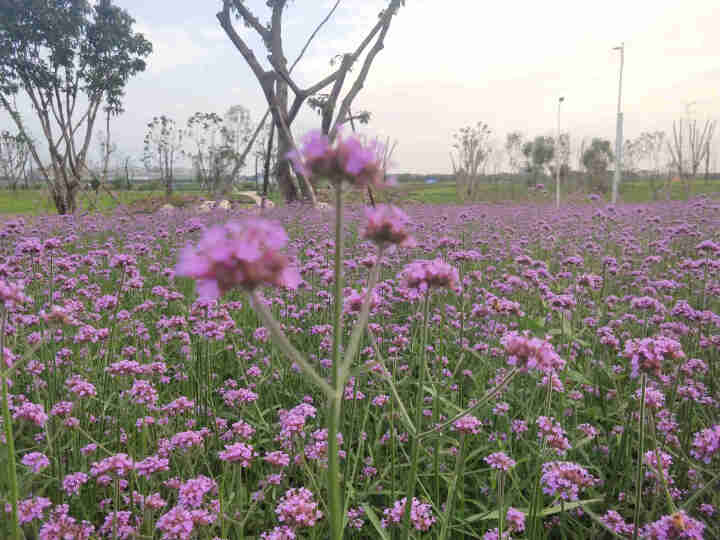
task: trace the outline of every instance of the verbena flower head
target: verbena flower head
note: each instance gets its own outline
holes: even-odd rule
[[[365,209],[365,214],[367,221],[365,229],[363,233],[363,238],[372,241],[382,248],[391,245],[397,245],[405,247],[411,247],[415,245],[414,240],[407,229],[409,218],[401,209],[393,205],[388,205],[380,204],[373,208],[369,207]]]
[[[318,504],[314,499],[313,493],[309,490],[304,488],[292,488],[287,491],[281,499],[275,511],[280,522],[292,527],[312,527],[323,517],[323,513],[318,509]]]
[[[433,260],[420,260],[412,262],[406,265],[399,276],[403,285],[411,289],[416,289],[422,292],[426,291],[430,288],[449,288],[459,292],[460,287],[458,270],[440,259]]]
[[[293,163],[297,171],[307,178],[318,177],[325,178],[336,183],[345,181],[358,186],[375,185],[383,184],[384,172],[381,165],[381,157],[380,145],[376,141],[368,144],[355,134],[345,138],[342,134],[338,135],[335,142],[331,144],[327,136],[318,131],[312,131],[307,134],[304,139],[299,151],[291,151],[287,156]]]
[[[182,251],[175,274],[196,279],[198,283],[198,292],[201,297],[216,298],[236,287],[252,290],[262,285],[282,286],[293,289],[297,287],[300,281],[299,273],[291,266],[287,257],[279,251],[287,244],[288,238],[284,230],[280,225],[261,218],[249,218],[241,222],[230,222],[221,226],[214,226],[206,230],[196,247],[188,246]]]
[[[501,470],[507,472],[516,465],[516,462],[506,454],[503,452],[496,452],[487,456],[484,460],[490,467],[497,470]]]
[[[681,510],[673,514],[664,516],[658,520],[643,527],[640,532],[640,537],[649,540],[689,539],[700,540],[704,538],[703,533],[705,526],[702,522],[691,517],[684,511]]]
[[[471,415],[467,415],[460,418],[453,423],[453,426],[455,430],[461,433],[468,434],[475,434],[479,433],[482,423],[479,419]]]
[[[636,378],[642,372],[657,376],[662,374],[665,361],[669,359],[682,359],[686,356],[679,341],[660,335],[651,338],[633,339],[626,341],[623,353],[623,356],[631,360],[631,375]]]
[[[430,504],[426,503],[421,503],[417,498],[413,498],[410,513],[411,522],[414,528],[419,531],[428,531],[432,525],[436,522],[436,518],[432,514],[432,508]],[[382,526],[386,528],[389,525],[402,523],[406,509],[406,497],[394,502],[392,508],[387,508],[383,511],[384,517],[381,522]]]
[[[581,491],[596,484],[597,480],[591,475],[581,466],[575,463],[555,461],[546,463],[542,466],[542,473],[541,482],[543,485],[543,492],[552,496],[559,496],[563,499],[572,501],[577,500]]]
[[[553,345],[548,341],[533,337],[526,333],[521,334],[513,331],[506,334],[502,337],[501,342],[509,356],[508,363],[514,367],[520,367],[530,369],[536,369],[545,373],[549,373],[562,370],[565,366],[565,362],[555,350]]]
[[[24,293],[24,284],[19,282],[12,283],[4,280],[5,279],[0,279],[0,303],[9,305],[16,304],[22,304],[28,302],[29,298]]]

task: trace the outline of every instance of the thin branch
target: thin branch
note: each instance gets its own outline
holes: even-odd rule
[[[290,67],[289,72],[292,72],[298,63],[302,58],[309,47],[311,43],[322,28],[329,20],[332,16],[340,4],[341,0],[337,0],[336,2],[328,14],[319,24],[309,37],[304,46],[300,52],[298,56]]]

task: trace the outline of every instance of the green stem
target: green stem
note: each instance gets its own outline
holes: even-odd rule
[[[503,539],[504,521],[504,484],[505,482],[504,471],[500,470],[497,474],[497,482],[499,510],[498,521],[498,538]]]
[[[416,484],[421,440],[420,427],[422,420],[422,414],[424,390],[424,383],[426,368],[426,356],[427,338],[429,322],[429,310],[431,290],[429,289],[426,293],[423,310],[423,323],[421,345],[420,363],[418,377],[418,382],[415,405],[415,421],[414,423],[416,432],[413,438],[411,450],[411,466],[407,489],[402,538],[408,540],[410,536],[410,525],[412,501],[414,496]]]
[[[342,183],[338,182],[335,187],[335,200],[336,212],[335,237],[334,302],[332,364],[332,380],[331,384],[335,394],[330,397],[328,407],[328,482],[330,530],[332,540],[341,540],[343,536],[343,506],[340,482],[340,471],[337,438],[340,423],[342,390],[340,376],[342,341],[343,277],[343,240]]]
[[[21,533],[18,516],[18,501],[19,497],[15,455],[14,436],[13,431],[12,420],[9,409],[9,399],[7,382],[5,370],[4,347],[4,342],[6,327],[7,313],[4,306],[0,306],[0,369],[2,372],[2,397],[3,419],[8,452],[8,468],[11,491],[12,523],[12,538],[15,540],[21,540]]]
[[[642,495],[643,465],[642,461],[644,450],[644,436],[646,385],[647,374],[642,373],[641,378],[641,395],[639,427],[639,445],[636,469],[636,483],[635,506],[633,529],[633,540],[637,540],[638,536]]]
[[[466,445],[466,436],[464,432],[461,436],[460,448],[456,458],[455,468],[455,472],[452,485],[450,489],[445,517],[439,539],[441,540],[445,540],[448,536],[452,520],[457,488],[459,481],[463,474]]]

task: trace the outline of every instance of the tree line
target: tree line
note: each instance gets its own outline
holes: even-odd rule
[[[528,137],[520,131],[507,132],[504,141],[493,137],[493,132],[487,124],[480,122],[458,129],[453,135],[450,158],[460,200],[473,200],[482,195],[481,184],[508,176],[523,179],[528,187],[551,182],[558,176],[562,186],[572,181],[587,192],[606,193],[609,189],[609,170],[617,164],[610,140],[601,137],[583,138],[578,144],[572,145],[570,133],[561,133],[559,137],[546,135]],[[681,119],[673,123],[671,136],[664,131],[646,131],[634,138],[623,141],[621,162],[623,177],[628,180],[641,178],[648,180],[654,199],[659,199],[663,190],[669,198],[672,179],[680,180],[687,195],[690,189],[690,181],[703,175],[706,180],[710,180],[716,120],[708,120],[701,123],[694,119]]]

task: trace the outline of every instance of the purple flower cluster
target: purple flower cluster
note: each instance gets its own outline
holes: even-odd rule
[[[662,374],[666,360],[680,360],[686,357],[682,349],[682,345],[674,339],[660,335],[652,338],[632,339],[625,342],[623,355],[631,361],[631,373],[633,377],[638,377],[641,372],[656,376],[658,376]]]
[[[412,526],[419,531],[428,531],[437,520],[432,513],[431,504],[420,502],[417,498],[413,498],[410,512],[410,518]],[[394,502],[392,508],[386,508],[383,512],[384,517],[381,522],[383,527],[387,527],[394,524],[402,524],[406,509],[406,497]]]
[[[549,341],[540,339],[535,337],[531,337],[527,334],[521,334],[513,331],[506,334],[502,337],[501,342],[508,356],[508,364],[514,367],[520,367],[524,369],[536,369],[547,374],[564,369],[565,365],[565,361],[558,355],[553,346]]]
[[[597,480],[591,475],[581,466],[572,462],[566,462],[555,461],[546,463],[542,467],[541,483],[543,484],[543,492],[552,496],[558,496],[565,500],[570,501],[578,500],[580,492],[596,484]]]

